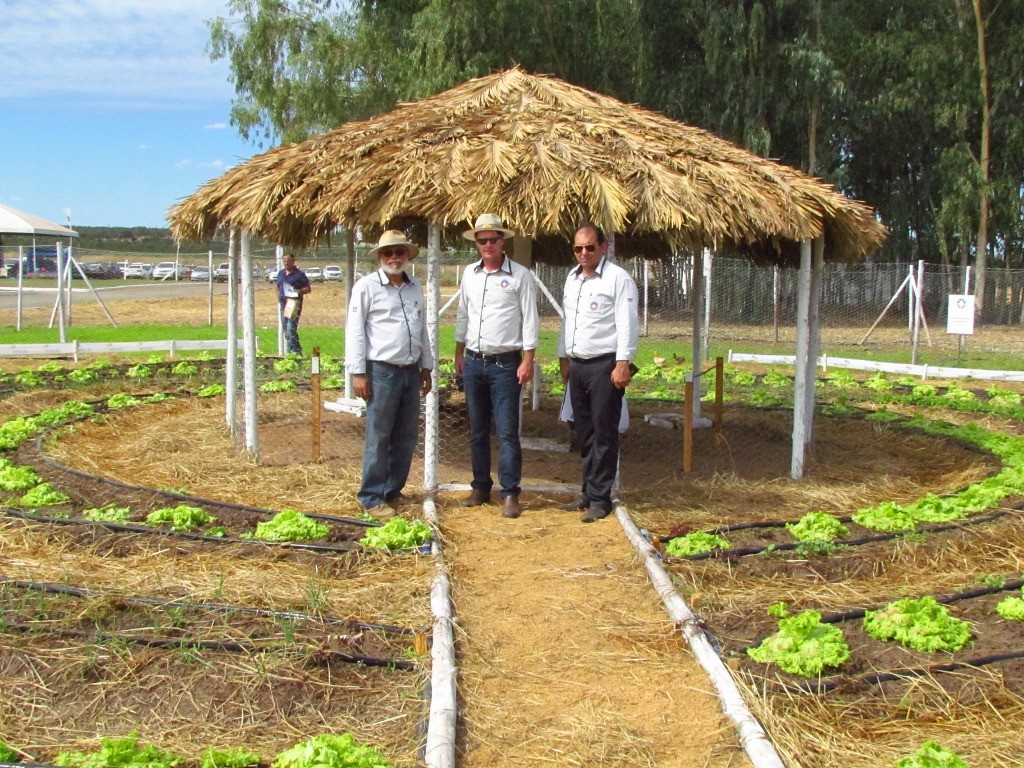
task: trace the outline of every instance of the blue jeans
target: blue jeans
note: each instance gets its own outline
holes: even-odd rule
[[[301,356],[302,350],[298,334],[299,317],[291,319],[282,315],[283,330],[286,344],[286,353],[295,353]]]
[[[522,469],[522,453],[519,435],[521,386],[517,377],[518,363],[487,362],[467,355],[464,359],[463,377],[470,427],[470,444],[473,475],[472,488],[489,492],[492,486],[490,433],[493,413],[499,444],[498,479],[501,486],[500,498],[519,494]]]
[[[372,391],[367,404],[364,451],[361,487],[357,495],[364,509],[371,509],[395,499],[406,484],[413,456],[418,440],[418,425],[420,405],[420,377],[418,365],[403,367],[367,360],[367,375]]]

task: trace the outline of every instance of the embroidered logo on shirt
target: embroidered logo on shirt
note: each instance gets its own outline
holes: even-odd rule
[[[500,281],[499,286],[502,290],[506,290],[510,287],[511,283],[509,279],[504,278]]]
[[[589,307],[591,311],[597,311],[599,307],[599,303],[596,301],[591,301]]]

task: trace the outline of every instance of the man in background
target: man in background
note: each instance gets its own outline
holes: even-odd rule
[[[286,252],[283,258],[284,268],[277,274],[276,283],[286,345],[286,352],[301,355],[302,351],[298,333],[298,327],[303,305],[303,297],[311,293],[311,285],[304,272],[296,267],[294,253]]]

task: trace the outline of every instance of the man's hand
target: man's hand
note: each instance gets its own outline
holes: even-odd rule
[[[432,373],[430,369],[420,369],[421,391],[421,395],[426,396],[432,388]]]
[[[464,360],[464,345],[456,344],[455,361],[455,368],[456,376],[460,377],[463,376]]]
[[[563,385],[568,383],[570,372],[570,363],[568,358],[559,358],[559,365],[561,378]]]
[[[618,360],[611,373],[611,381],[616,388],[625,389],[630,382],[632,376],[629,367],[629,361],[622,360]]]
[[[352,379],[353,387],[353,391],[356,396],[368,402],[371,395],[371,386],[367,374],[353,374]]]
[[[517,370],[517,374],[518,384],[523,385],[533,380],[534,368],[535,352],[532,350],[528,350],[523,353],[523,358]]]

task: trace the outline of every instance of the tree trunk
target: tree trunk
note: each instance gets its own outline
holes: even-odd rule
[[[979,167],[981,182],[979,213],[979,223],[976,244],[976,310],[979,321],[983,321],[986,283],[987,249],[989,209],[990,124],[989,79],[985,37],[985,29],[980,0],[972,0],[977,31],[978,45],[978,59],[982,105],[982,119],[981,150],[979,160]]]

